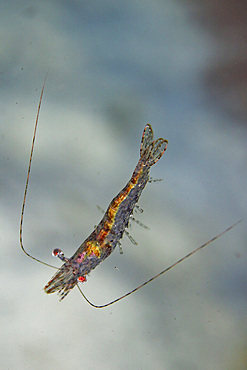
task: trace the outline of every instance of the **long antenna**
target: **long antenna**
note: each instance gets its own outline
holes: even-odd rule
[[[77,285],[78,288],[80,292],[86,301],[92,306],[96,308],[104,308],[109,306],[119,301],[132,294],[143,287],[170,270],[174,267],[182,262],[197,252],[210,244],[232,229],[243,220],[240,220],[235,223],[226,229],[222,232],[211,239],[197,248],[180,259],[153,277],[148,280],[129,292],[114,300],[106,304],[102,305],[96,305],[89,301],[80,288],[78,284]]]
[[[23,223],[25,206],[27,193],[29,182],[30,173],[34,147],[35,140],[38,122],[41,105],[43,94],[47,76],[47,74],[46,74],[43,85],[40,97],[38,109],[36,119],[33,136],[31,150],[29,161],[28,169],[27,173],[27,177],[25,186],[24,195],[21,214],[20,225],[20,244],[21,248],[26,255],[36,261],[43,264],[44,265],[57,269],[58,268],[54,266],[44,262],[34,257],[28,253],[25,249],[23,245]]]

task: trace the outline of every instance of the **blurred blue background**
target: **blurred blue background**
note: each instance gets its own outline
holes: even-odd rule
[[[246,369],[247,315],[246,181],[247,177],[246,124],[247,71],[246,44],[246,7],[239,1],[215,1],[212,6],[200,2],[164,1],[36,1],[1,2],[0,86],[1,108],[0,138],[1,166],[0,226],[1,230],[1,339],[0,354],[3,369],[206,369]],[[19,221],[33,130],[41,88],[47,71],[48,75],[40,115],[24,224],[24,244],[29,253],[49,263],[60,265],[50,257],[54,248],[60,248],[70,257],[102,217],[95,205],[106,209],[110,201],[128,181],[138,160],[141,136],[146,123],[152,124],[155,138],[163,137],[169,140],[167,152],[151,172],[151,176],[165,181],[147,185],[139,204],[145,211],[138,219],[150,227],[149,232],[133,224],[130,231],[139,246],[132,245],[126,236],[122,242],[123,256],[117,251],[93,272],[82,289],[95,304],[103,304],[129,291],[238,220],[243,219],[242,223],[215,243],[130,297],[104,310],[95,310],[86,303],[75,288],[61,304],[56,295],[47,296],[41,290],[55,271],[26,258],[19,248]]]

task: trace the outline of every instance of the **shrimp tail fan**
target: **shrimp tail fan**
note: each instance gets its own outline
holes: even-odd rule
[[[162,138],[156,139],[158,140],[153,140],[153,132],[152,128],[150,124],[147,124],[143,132],[141,143],[140,152],[140,156],[146,164],[146,165],[150,167],[154,165],[162,156],[166,150],[167,149],[168,141]]]

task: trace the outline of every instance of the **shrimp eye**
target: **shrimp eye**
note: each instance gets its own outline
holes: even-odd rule
[[[64,258],[64,254],[62,250],[57,248],[52,251],[52,256],[60,258],[62,260],[64,260],[65,256]]]

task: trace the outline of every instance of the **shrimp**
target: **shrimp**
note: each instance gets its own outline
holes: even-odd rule
[[[96,305],[89,301],[80,288],[78,283],[86,282],[88,274],[94,269],[111,254],[119,243],[129,225],[130,219],[143,190],[150,179],[149,176],[150,168],[160,160],[167,148],[168,141],[162,138],[154,140],[153,135],[153,131],[151,125],[147,124],[144,129],[141,141],[140,152],[140,157],[130,180],[126,185],[110,203],[102,219],[89,236],[80,246],[74,254],[70,258],[66,258],[60,249],[54,249],[52,254],[64,262],[63,264],[45,286],[44,291],[48,294],[57,292],[60,297],[60,301],[64,299],[73,288],[77,286],[80,292],[88,303],[96,308],[101,308],[106,307],[128,296],[138,290],[163,274],[189,257],[214,241],[237,225],[240,221],[232,225],[222,232],[159,273],[136,288],[120,297],[110,302],[103,305]],[[30,156],[21,214],[20,229],[20,242],[21,248],[26,255],[36,261],[50,267],[57,268],[32,256],[26,251],[23,245],[22,234],[24,213],[28,186],[37,127],[46,78],[45,78],[41,93],[35,125]]]
[[[153,141],[153,131],[151,125],[147,124],[143,132],[140,151],[140,158],[130,180],[127,184],[111,202],[101,221],[87,239],[80,246],[71,258],[67,259],[62,255],[60,250],[55,250],[53,254],[57,255],[65,261],[61,268],[52,278],[44,288],[45,292],[49,294],[57,291],[62,300],[74,287],[78,281],[82,282],[86,281],[86,276],[112,253],[122,237],[124,232],[128,226],[135,206],[138,201],[145,186],[149,180],[149,173],[150,169],[163,155],[167,147],[168,142],[162,138]]]

